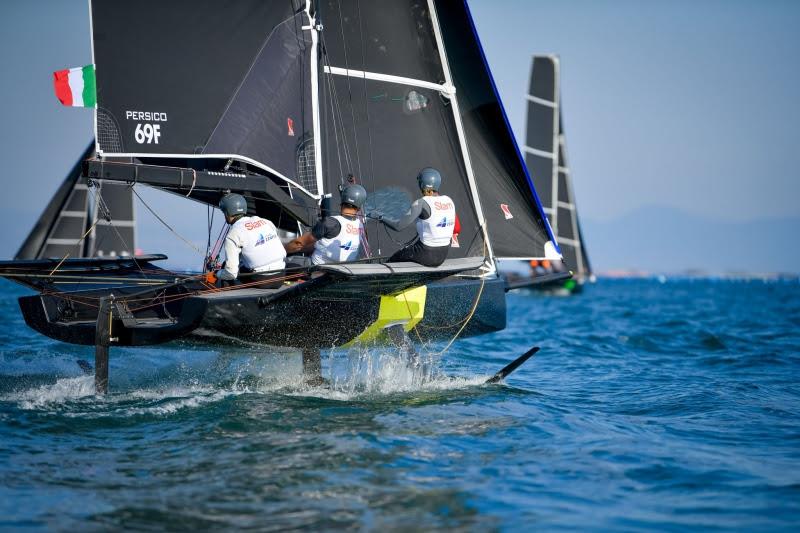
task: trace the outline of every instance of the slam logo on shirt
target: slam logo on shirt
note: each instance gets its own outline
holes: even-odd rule
[[[445,216],[440,222],[436,224],[436,227],[441,227],[443,228],[454,225],[454,220],[448,220]]]

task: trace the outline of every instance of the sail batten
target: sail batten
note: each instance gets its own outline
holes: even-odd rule
[[[369,72],[332,66],[324,66],[324,73],[347,76],[354,78],[366,79],[389,82],[412,86],[428,88],[438,91],[444,95],[449,95],[454,92],[452,87],[444,84],[435,83],[422,80],[375,72]]]

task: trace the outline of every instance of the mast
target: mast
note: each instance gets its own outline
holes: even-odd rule
[[[319,68],[318,64],[319,54],[318,48],[319,42],[319,30],[317,25],[315,13],[312,13],[312,6],[313,0],[306,0],[306,6],[305,10],[309,21],[309,25],[302,28],[304,30],[308,29],[311,34],[310,68],[311,88],[312,114],[312,125],[314,144],[315,170],[317,185],[317,189],[321,199],[325,194],[322,166],[321,131],[320,124],[319,95]]]

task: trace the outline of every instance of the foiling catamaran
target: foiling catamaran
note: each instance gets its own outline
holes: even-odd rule
[[[526,164],[542,203],[542,207],[549,220],[552,230],[558,241],[564,264],[572,270],[574,277],[564,280],[554,280],[544,283],[529,283],[544,275],[546,276],[562,267],[558,262],[554,263],[547,260],[531,260],[531,280],[519,280],[513,283],[519,286],[529,286],[538,290],[573,293],[580,291],[585,283],[594,281],[578,217],[573,184],[568,163],[561,102],[560,59],[555,55],[535,55],[532,60],[529,89],[527,96],[527,135],[525,148]]]
[[[17,260],[0,262],[0,275],[38,291],[18,300],[27,324],[38,332],[64,342],[95,346],[95,378],[98,392],[107,390],[109,347],[152,345],[190,336],[216,334],[241,340],[302,349],[305,372],[319,373],[319,349],[390,338],[386,331],[414,331],[418,340],[446,340],[501,330],[506,326],[505,281],[496,273],[496,259],[544,259],[561,264],[561,255],[512,134],[465,1],[446,0],[326,0],[140,1],[90,0],[94,65],[82,68],[77,85],[83,105],[95,108],[95,140],[48,206]],[[444,264],[434,269],[411,263],[386,263],[386,259],[414,234],[412,228],[393,236],[372,220],[365,224],[372,257],[353,263],[290,268],[265,277],[241,275],[241,284],[219,289],[207,281],[206,272],[178,273],[155,265],[166,255],[132,255],[132,218],[102,207],[100,216],[87,216],[85,197],[93,195],[92,205],[107,206],[112,185],[135,193],[136,187],[149,186],[214,207],[229,190],[246,196],[250,213],[270,219],[284,232],[301,232],[338,204],[338,187],[355,178],[369,191],[371,205],[389,214],[405,211],[414,196],[415,174],[424,166],[435,166],[446,177],[443,189],[456,203],[462,228]],[[108,227],[119,242],[101,256],[96,233]],[[68,222],[77,228],[78,239],[63,237],[62,225]],[[566,278],[564,271],[541,281]],[[216,259],[213,249],[204,269]]]

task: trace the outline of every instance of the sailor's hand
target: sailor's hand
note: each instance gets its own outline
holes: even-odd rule
[[[369,218],[379,221],[382,221],[384,216],[382,212],[378,210],[373,210],[369,212],[365,215]]]

